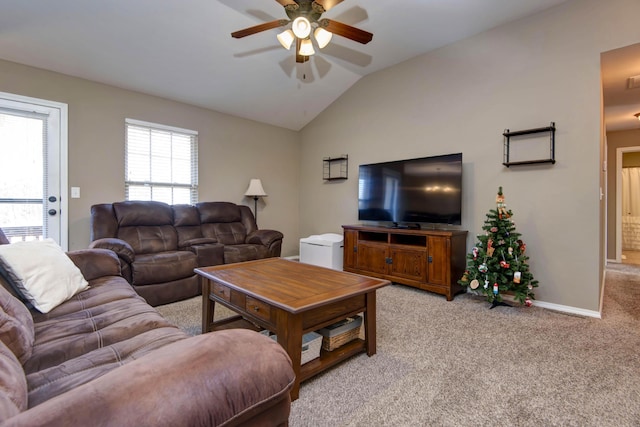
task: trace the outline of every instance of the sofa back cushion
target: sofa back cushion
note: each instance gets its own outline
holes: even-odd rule
[[[4,343],[0,341],[0,424],[27,409],[28,403],[27,385],[25,373],[20,363],[14,354]]]
[[[228,245],[241,244],[245,243],[247,234],[247,230],[242,221],[242,213],[239,206],[233,203],[227,202],[203,202],[196,205],[200,215],[201,229],[204,237],[215,238],[222,244]]]
[[[173,225],[173,211],[170,205],[161,202],[145,201],[127,201],[114,203],[113,208],[118,225],[117,238],[124,240],[131,245],[135,252],[142,254],[177,250],[178,246],[177,234]]]
[[[202,234],[198,209],[192,205],[182,204],[172,205],[173,212],[174,224],[178,238],[178,247],[183,248],[188,245],[188,242],[197,239],[201,239],[204,237]]]
[[[3,282],[0,288],[0,340],[16,357],[20,363],[24,363],[31,355],[35,336],[33,319],[31,314],[25,305],[16,298],[5,288],[6,284],[0,277]]]

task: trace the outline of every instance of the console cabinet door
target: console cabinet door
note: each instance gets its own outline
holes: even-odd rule
[[[388,274],[388,265],[389,252],[388,245],[384,244],[368,243],[369,242],[360,241],[357,250],[357,268],[366,272],[378,273],[379,274]]]
[[[418,249],[412,249],[405,247],[400,248],[394,247],[390,248],[392,262],[390,266],[390,274],[397,277],[402,277],[408,279],[416,280],[422,282],[426,280],[426,248]]]
[[[356,268],[357,264],[357,236],[358,232],[354,230],[344,230],[344,243],[343,264],[343,268]]]
[[[449,285],[450,279],[450,258],[449,253],[450,241],[449,237],[428,236],[428,277],[427,279],[429,283],[440,285]]]

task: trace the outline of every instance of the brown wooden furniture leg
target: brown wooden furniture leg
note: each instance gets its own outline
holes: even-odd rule
[[[215,302],[210,298],[210,291],[211,281],[203,277],[200,277],[202,292],[203,303],[202,322],[202,334],[209,332],[214,316],[214,306]]]
[[[367,355],[372,356],[376,354],[376,291],[365,293],[366,305],[366,310],[364,314],[365,320],[365,336]]]
[[[292,400],[296,400],[299,396],[302,346],[302,316],[299,314],[291,314],[283,311],[279,311],[277,317],[277,331],[276,331],[278,343],[283,347],[291,359],[294,372],[296,377],[295,382],[290,394]]]

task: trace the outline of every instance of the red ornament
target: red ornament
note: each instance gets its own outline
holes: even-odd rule
[[[510,264],[503,260],[501,261],[500,262],[500,266],[504,268],[509,268],[510,266]]]
[[[531,307],[533,303],[532,302],[529,298],[526,298],[525,300],[525,304],[527,307]]]

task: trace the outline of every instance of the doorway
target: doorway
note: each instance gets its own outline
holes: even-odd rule
[[[617,148],[616,170],[617,190],[616,200],[617,242],[616,252],[620,255],[619,259],[624,264],[640,265],[640,146]]]
[[[0,92],[0,150],[2,161],[0,172],[0,226],[11,241],[41,240],[45,238],[53,238],[64,250],[68,249],[67,201],[63,189],[67,189],[67,105],[55,102]]]

